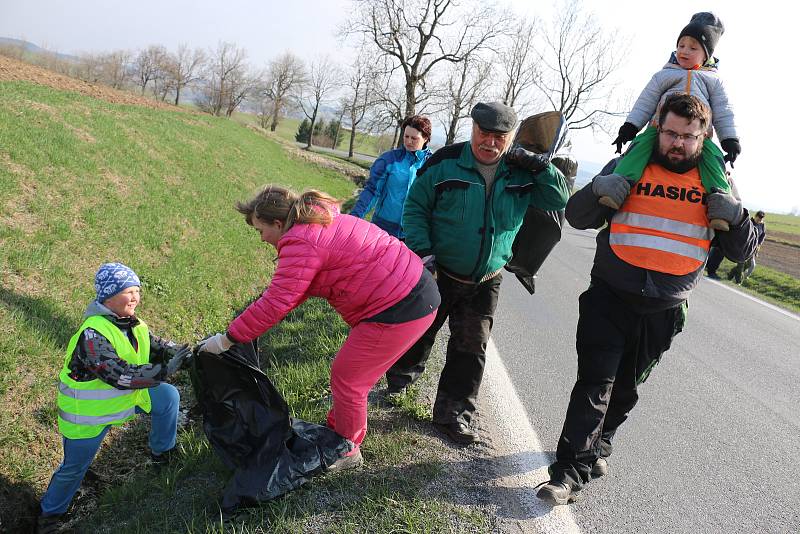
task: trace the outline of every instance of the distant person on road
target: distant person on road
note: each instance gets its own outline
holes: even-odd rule
[[[727,221],[730,231],[716,233],[714,240],[731,261],[742,261],[756,251],[756,233],[741,202],[728,193],[704,191],[697,166],[704,146],[700,140],[710,118],[708,108],[694,95],[678,94],[669,96],[662,105],[658,120],[661,136],[640,181],[631,187],[629,181],[614,172],[616,161],[610,162],[594,180],[571,197],[566,208],[566,220],[576,229],[600,228],[589,288],[580,296],[576,343],[578,359],[578,377],[572,391],[554,463],[549,468],[550,480],[538,490],[538,497],[554,505],[571,503],[591,478],[606,475],[614,436],[638,401],[637,387],[644,382],[685,323],[688,298],[699,280],[714,235],[709,225],[710,217]],[[611,196],[621,207],[617,210],[597,203],[601,196]]]
[[[529,206],[555,211],[563,208],[569,195],[569,189],[563,175],[545,157],[516,147],[509,152],[518,118],[513,108],[498,102],[476,104],[470,113],[473,120],[470,141],[447,146],[437,151],[419,171],[406,200],[403,221],[407,244],[437,275],[437,283],[442,300],[436,319],[418,342],[395,363],[387,373],[387,394],[400,393],[423,373],[438,331],[448,319],[451,335],[433,409],[433,421],[437,429],[457,443],[466,444],[474,442],[477,436],[471,426],[485,363],[485,353],[491,330],[504,267],[511,257],[511,248]]]
[[[331,364],[331,386],[333,405],[327,416],[327,425],[356,446],[349,454],[327,468],[334,471],[356,467],[362,463],[360,447],[367,430],[367,394],[386,371],[426,330],[433,321],[440,301],[435,282],[420,260],[403,243],[374,225],[352,216],[340,214],[337,201],[325,193],[311,190],[299,195],[279,186],[268,185],[250,201],[237,203],[237,209],[260,235],[262,240],[277,249],[277,267],[263,295],[232,322],[225,333],[218,333],[205,341],[198,349],[218,355],[229,349],[233,343],[245,343],[256,339],[277,324],[291,311],[310,297],[325,298],[351,327],[350,333]]]
[[[679,33],[676,49],[662,69],[655,73],[640,95],[613,143],[620,153],[622,145],[630,141],[635,141],[620,161],[615,172],[634,182],[639,180],[659,137],[675,132],[660,132],[656,126],[659,108],[668,95],[679,93],[690,93],[702,100],[712,114],[713,126],[710,121],[705,131],[697,133],[699,141],[704,145],[702,158],[698,163],[701,181],[706,191],[711,192],[715,187],[725,192],[731,191],[725,176],[725,160],[733,164],[741,151],[741,147],[732,109],[723,83],[717,72],[719,61],[712,54],[724,30],[723,22],[711,12],[701,12],[693,15],[689,23]],[[711,140],[715,129],[725,156]],[[649,123],[647,129],[637,136],[637,132]]]
[[[82,325],[70,340],[59,376],[58,397],[58,426],[63,438],[64,460],[55,472],[41,501],[41,513],[36,530],[41,533],[58,532],[60,518],[67,510],[111,425],[121,425],[141,413],[151,414],[150,448],[152,461],[157,464],[169,463],[175,447],[179,404],[179,391],[164,380],[182,368],[191,356],[189,345],[178,345],[154,336],[134,313],[141,300],[139,278],[133,270],[120,263],[107,263],[100,266],[95,276],[96,297],[86,309]]]
[[[739,263],[733,268],[729,272],[727,276],[728,280],[732,280],[739,285],[751,276],[756,266],[756,258],[758,255],[762,244],[765,239],[765,222],[764,224],[765,213],[759,210],[751,220],[757,234],[757,247],[755,253],[744,262]]]
[[[432,128],[430,120],[425,116],[415,115],[404,120],[401,126],[401,134],[403,138],[403,147],[390,150],[378,157],[370,168],[370,175],[350,214],[363,219],[375,207],[371,222],[390,234],[403,240],[404,235],[401,223],[403,208],[407,194],[416,177],[417,171],[431,155],[431,151],[427,147],[431,137]]]

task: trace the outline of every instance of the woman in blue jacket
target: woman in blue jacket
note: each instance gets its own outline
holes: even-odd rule
[[[374,206],[374,212],[371,221],[389,234],[404,239],[401,223],[403,208],[407,193],[416,176],[417,171],[432,153],[427,147],[430,140],[432,127],[429,119],[423,116],[415,115],[404,120],[401,126],[403,134],[403,147],[384,152],[371,166],[370,176],[350,215],[364,218]]]

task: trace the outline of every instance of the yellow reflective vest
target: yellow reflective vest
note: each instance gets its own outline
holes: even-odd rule
[[[127,336],[105,316],[95,315],[87,318],[69,342],[63,366],[59,376],[60,381],[57,401],[59,430],[66,438],[73,439],[93,438],[99,435],[107,425],[120,425],[133,418],[137,406],[145,412],[151,412],[151,402],[148,388],[123,390],[118,389],[98,379],[82,382],[71,379],[69,365],[74,351],[84,330],[90,327],[110,341],[119,357],[130,364],[141,365],[149,363],[150,349],[149,331],[145,323],[141,322],[132,329],[139,350],[134,348]]]

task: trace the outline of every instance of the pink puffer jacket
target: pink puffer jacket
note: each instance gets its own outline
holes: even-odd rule
[[[354,325],[390,307],[408,295],[421,277],[423,266],[421,260],[401,242],[371,223],[349,215],[335,215],[331,224],[325,226],[317,224],[296,224],[284,234],[277,244],[278,264],[269,286],[258,300],[251,305],[228,326],[229,337],[239,342],[251,341],[271,328],[293,309],[312,296],[325,298],[350,326]]]

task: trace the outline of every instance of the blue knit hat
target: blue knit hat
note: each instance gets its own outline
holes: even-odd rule
[[[141,286],[140,280],[134,271],[128,267],[120,263],[102,263],[95,276],[95,288],[97,295],[96,300],[101,303],[107,299],[119,293],[128,287],[137,286]]]

